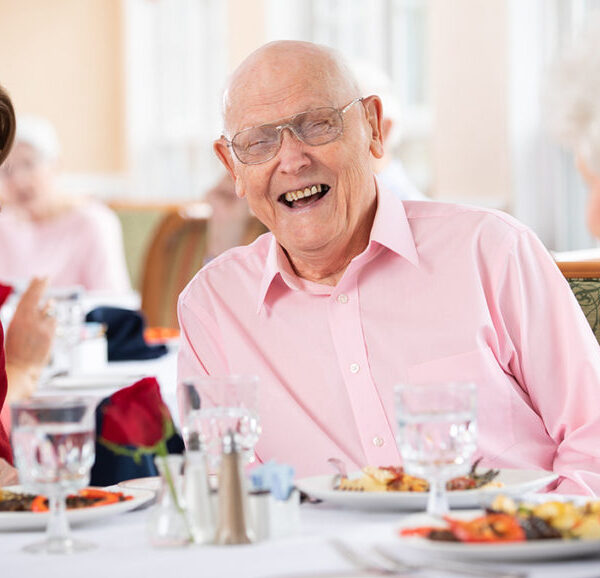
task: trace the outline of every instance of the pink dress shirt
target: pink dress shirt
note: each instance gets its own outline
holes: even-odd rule
[[[55,287],[81,285],[87,290],[123,292],[131,289],[125,261],[120,223],[114,213],[101,203],[89,201],[53,219],[37,223],[23,219],[8,208],[4,208],[0,216],[0,281],[8,282],[21,280],[28,281],[32,276],[49,277],[50,285]]]
[[[529,229],[506,214],[480,208],[433,202],[401,201],[386,191],[378,192],[378,208],[367,249],[353,259],[335,288],[297,278],[271,233],[261,236],[251,245],[230,250],[204,267],[181,294],[178,307],[183,339],[179,356],[179,380],[205,374],[253,373],[261,376],[260,411],[263,431],[255,452],[260,460],[272,459],[293,464],[299,476],[331,472],[326,459],[338,456],[352,468],[401,463],[395,440],[393,386],[403,382],[423,383],[444,380],[473,380],[478,386],[479,449],[484,466],[553,470],[564,476],[558,488],[565,493],[600,492],[600,349],[569,287],[544,247]]]

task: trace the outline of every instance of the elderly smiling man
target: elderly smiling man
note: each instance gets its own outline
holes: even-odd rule
[[[261,377],[260,406],[263,433],[256,449],[257,457],[293,463],[299,476],[327,472],[327,458],[340,457],[351,467],[400,463],[394,437],[393,385],[403,381],[472,380],[478,385],[480,437],[479,450],[488,466],[549,469],[560,473],[562,492],[600,491],[600,350],[572,294],[543,246],[527,228],[505,214],[483,209],[431,202],[403,202],[376,186],[369,159],[382,156],[381,103],[377,96],[361,95],[345,65],[328,49],[308,43],[285,41],[268,44],[249,56],[232,76],[224,97],[224,135],[215,144],[215,151],[234,178],[237,195],[247,198],[253,212],[271,231],[249,246],[233,249],[205,266],[182,293],[179,304],[182,341],[179,362],[179,378],[205,374],[254,373]]]

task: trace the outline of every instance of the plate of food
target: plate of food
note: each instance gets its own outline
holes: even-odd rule
[[[67,499],[67,517],[71,525],[76,525],[104,517],[135,509],[145,504],[154,498],[155,492],[138,489],[128,489],[124,492],[108,490],[103,488],[85,488],[74,494],[70,494]],[[20,486],[0,488],[0,531],[13,530],[21,530],[46,529],[49,515],[47,499],[43,496],[24,492]]]
[[[580,498],[564,499],[560,497],[534,496],[524,501],[516,501],[501,494],[484,510],[453,512],[443,520],[436,519],[424,514],[411,515],[401,521],[398,532],[402,548],[417,550],[429,556],[466,559],[529,561],[568,558],[596,554],[600,551],[600,501],[585,501]],[[387,544],[385,549],[392,553]]]
[[[401,467],[376,467],[368,466],[357,472],[353,472],[347,475],[326,475],[304,478],[296,481],[297,488],[309,496],[331,504],[354,509],[383,511],[388,510],[414,510],[425,509],[428,497],[428,485],[426,481],[406,474]],[[516,470],[512,469],[490,470],[479,473],[475,462],[470,473],[466,476],[450,480],[447,485],[450,508],[476,508],[488,502],[499,492],[514,496],[539,491],[557,478],[556,474],[541,470]]]

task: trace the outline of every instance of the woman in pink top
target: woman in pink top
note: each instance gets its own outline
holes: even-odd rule
[[[0,191],[2,191],[3,215],[0,225],[0,280],[12,280],[29,279],[33,276],[48,277],[51,286],[65,286],[80,285],[89,290],[127,291],[130,287],[124,256],[120,225],[115,215],[104,205],[87,199],[73,198],[60,191],[57,181],[60,149],[55,131],[48,121],[38,118],[24,117],[19,119],[13,150],[0,172]]]

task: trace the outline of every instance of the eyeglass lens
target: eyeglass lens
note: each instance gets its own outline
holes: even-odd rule
[[[292,118],[289,123],[278,125],[265,125],[248,129],[239,133],[233,138],[232,145],[240,161],[248,163],[254,163],[268,160],[274,156],[280,148],[281,140],[281,133],[284,128],[289,128],[303,143],[314,146],[324,144],[335,140],[342,133],[343,125],[342,117],[339,111],[333,108],[321,108],[298,114]]]

